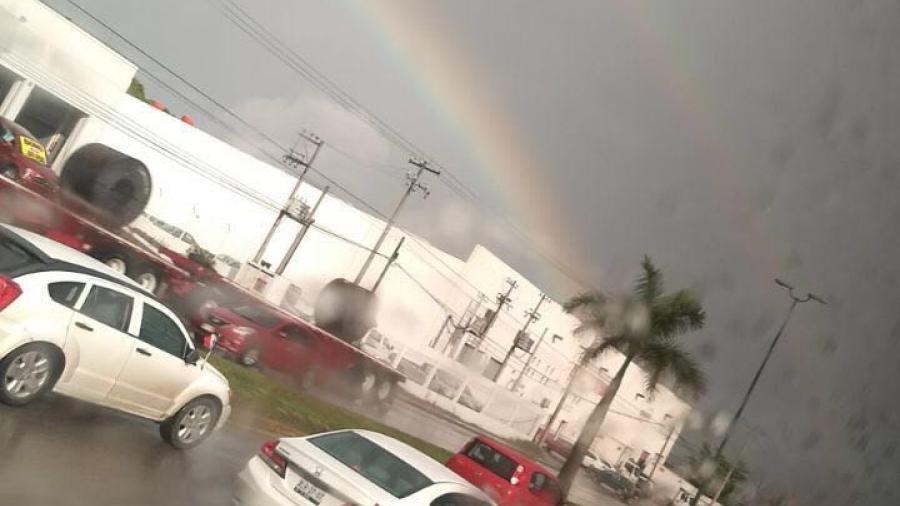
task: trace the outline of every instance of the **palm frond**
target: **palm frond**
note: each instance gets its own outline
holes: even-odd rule
[[[580,309],[591,308],[589,307],[605,304],[606,298],[603,294],[598,291],[589,291],[574,296],[563,304],[563,308],[566,312],[571,313]]]
[[[586,348],[582,357],[583,362],[587,363],[597,358],[607,351],[614,349],[621,351],[625,350],[631,343],[632,340],[627,336],[621,335],[611,336],[599,339],[587,348]]]
[[[647,305],[651,305],[655,300],[663,291],[663,286],[662,273],[653,263],[649,256],[645,255],[641,261],[642,272],[638,277],[635,287],[635,292]]]
[[[705,313],[700,303],[690,290],[681,290],[676,292],[662,296],[656,300],[651,309],[651,324],[653,333],[657,336],[664,338],[669,338],[689,331],[701,329],[705,323]]]
[[[706,388],[706,378],[698,364],[689,353],[683,350],[674,342],[670,340],[650,341],[642,343],[639,352],[638,359],[643,366],[646,374],[646,387],[648,391],[653,392],[662,378],[668,374],[674,381],[676,389],[684,390],[696,397],[705,392]]]

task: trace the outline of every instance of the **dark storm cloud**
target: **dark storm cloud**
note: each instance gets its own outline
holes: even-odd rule
[[[797,313],[747,412],[747,420],[762,431],[746,453],[753,470],[812,505],[900,504],[897,398],[900,394],[900,320],[897,316],[900,203],[900,3],[895,1],[825,0],[706,2],[490,2],[434,2],[434,13],[480,71],[474,87],[490,87],[518,128],[521,145],[545,167],[546,204],[560,208],[569,222],[568,230],[534,230],[554,243],[580,248],[582,256],[560,248],[559,257],[594,259],[577,269],[594,277],[587,282],[609,290],[626,289],[642,253],[654,256],[674,286],[694,286],[703,294],[709,315],[708,327],[688,341],[706,365],[712,389],[698,406],[709,415],[734,409],[786,308],[787,299],[770,280],[779,275],[830,298],[828,307],[805,306]],[[324,72],[478,188],[490,208],[503,210],[505,188],[486,187],[465,134],[448,130],[432,105],[425,103],[405,67],[382,49],[378,31],[350,4],[268,0],[258,11],[266,23]],[[241,105],[259,97],[295,100],[313,93],[310,88],[239,36],[206,3],[146,2],[126,8],[111,0],[83,2],[230,104]],[[538,280],[557,278],[541,259],[515,240],[476,225],[459,234],[435,234],[433,224],[437,212],[452,208],[453,195],[439,190],[434,201],[411,204],[404,222],[460,255],[480,240]],[[335,161],[327,170],[382,207],[398,195],[398,180],[361,178],[351,164]],[[392,152],[390,163],[402,166],[405,153]],[[292,140],[293,128],[271,133]]]

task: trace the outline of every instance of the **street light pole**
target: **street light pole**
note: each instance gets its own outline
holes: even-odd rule
[[[769,347],[746,392],[739,407],[726,430],[725,434],[717,449],[714,458],[714,462],[721,456],[741,417],[761,375],[790,320],[797,306],[810,301],[814,301],[824,305],[828,303],[824,299],[810,292],[801,297],[795,295],[793,286],[780,279],[776,278],[775,283],[787,290],[792,302],[784,319]],[[702,493],[703,487],[699,487],[697,492],[690,502],[692,506],[696,505]]]

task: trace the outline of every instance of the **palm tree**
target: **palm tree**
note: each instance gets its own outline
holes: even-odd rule
[[[706,316],[696,296],[689,289],[664,294],[662,275],[646,255],[641,263],[642,271],[636,282],[633,295],[619,299],[611,299],[596,291],[575,296],[564,305],[566,311],[578,316],[581,322],[575,334],[591,333],[599,337],[586,349],[582,359],[585,365],[612,348],[621,351],[625,359],[584,426],[559,475],[559,480],[565,492],[570,489],[584,456],[597,436],[629,366],[636,361],[646,373],[646,390],[652,393],[661,379],[668,376],[674,381],[676,388],[684,389],[696,397],[705,391],[705,377],[695,360],[679,346],[677,338],[686,332],[702,328]]]

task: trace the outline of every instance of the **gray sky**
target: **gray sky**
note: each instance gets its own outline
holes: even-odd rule
[[[778,276],[828,297],[830,306],[801,306],[750,405],[745,419],[759,429],[744,453],[767,482],[792,490],[808,504],[899,504],[900,492],[895,477],[899,464],[900,337],[896,224],[900,216],[900,2],[863,0],[584,2],[472,1],[392,2],[237,0],[268,29],[356,99],[440,162],[482,198],[478,207],[433,182],[433,199],[411,202],[400,221],[455,254],[465,256],[474,242],[484,243],[561,298],[577,288],[523,243],[506,222],[525,230],[591,285],[612,291],[628,289],[642,253],[650,254],[664,270],[671,287],[692,286],[702,294],[709,316],[707,329],[686,338],[689,347],[704,361],[712,388],[699,405],[708,415],[734,410],[788,303],[771,279]],[[385,212],[400,195],[407,152],[394,147],[321,94],[231,25],[212,2],[80,0],[81,4],[281,142],[289,145],[300,128],[309,128],[357,161],[328,148],[318,167]],[[47,2],[147,69],[158,70],[60,0]],[[178,112],[193,111],[145,78],[148,89]],[[227,136],[195,111],[200,127]]]

